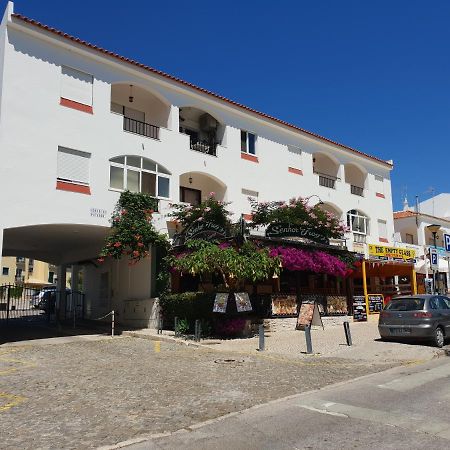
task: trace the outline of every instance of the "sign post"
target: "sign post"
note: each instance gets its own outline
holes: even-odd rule
[[[429,250],[430,264],[431,269],[433,272],[433,293],[437,293],[436,271],[438,271],[439,257],[438,251],[436,247],[432,248],[431,246]]]

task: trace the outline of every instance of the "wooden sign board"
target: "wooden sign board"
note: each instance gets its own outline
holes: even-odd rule
[[[306,325],[312,326],[311,325],[323,326],[323,322],[322,322],[319,310],[318,305],[315,301],[309,302],[311,301],[305,301],[301,304],[297,322],[296,330],[304,330]]]
[[[228,298],[229,294],[227,293],[217,293],[215,297],[214,305],[213,308],[213,312],[220,313],[226,313]]]
[[[297,307],[297,299],[296,295],[284,295],[279,294],[271,296],[271,302],[272,316],[277,317],[296,317],[298,308]]]
[[[366,306],[365,297],[363,296],[354,296],[353,299],[353,319],[355,322],[362,321],[367,321],[367,310]]]

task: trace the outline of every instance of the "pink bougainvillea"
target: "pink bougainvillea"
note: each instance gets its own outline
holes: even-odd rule
[[[309,271],[317,273],[322,273],[341,277],[345,277],[347,273],[347,265],[337,257],[321,251],[308,251],[291,247],[280,247],[271,248],[269,255],[272,257],[280,257],[284,269],[292,271]]]

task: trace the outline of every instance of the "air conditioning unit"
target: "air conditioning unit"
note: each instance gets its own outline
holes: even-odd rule
[[[206,113],[199,117],[199,122],[200,130],[207,132],[212,130],[216,130],[218,125],[218,123],[216,119],[210,115]]]

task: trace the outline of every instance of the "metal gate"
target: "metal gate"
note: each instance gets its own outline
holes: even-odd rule
[[[58,320],[72,320],[84,318],[84,294],[80,292],[72,292],[69,288],[64,291],[57,291],[55,287],[50,287],[37,290],[36,289],[16,284],[0,285],[0,326],[4,325],[19,324],[31,324],[48,323]],[[58,310],[65,304],[65,307],[62,313]]]

